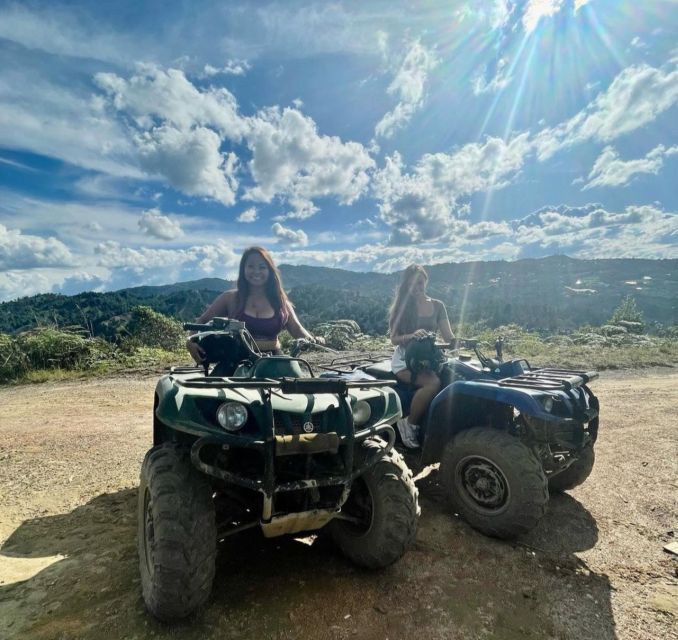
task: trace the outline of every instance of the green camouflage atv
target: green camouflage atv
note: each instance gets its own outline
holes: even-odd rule
[[[356,564],[370,568],[385,567],[400,558],[414,539],[419,512],[418,495],[411,473],[394,447],[395,435],[392,425],[400,416],[400,402],[391,385],[382,381],[352,381],[317,378],[305,360],[290,356],[262,356],[242,322],[216,317],[206,325],[185,324],[206,355],[203,367],[175,367],[158,381],[154,397],[153,446],[146,454],[141,471],[138,507],[138,546],[143,597],[149,611],[162,620],[185,618],[206,602],[213,587],[218,540],[249,529],[260,529],[266,538],[325,529],[344,554]]]

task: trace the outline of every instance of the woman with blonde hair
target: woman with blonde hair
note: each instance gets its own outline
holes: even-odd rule
[[[437,373],[427,369],[414,373],[407,368],[405,354],[407,345],[413,340],[424,337],[431,333],[440,333],[445,342],[451,343],[454,339],[444,304],[439,300],[431,298],[425,293],[429,275],[421,265],[411,264],[405,269],[393,303],[390,310],[389,324],[391,341],[395,348],[392,360],[392,369],[400,382],[413,385],[416,389],[411,404],[409,416],[398,421],[397,426],[404,445],[409,448],[419,447],[419,426],[426,413],[430,403],[440,389],[441,383]]]
[[[282,286],[281,278],[270,253],[262,247],[253,246],[245,250],[240,261],[238,278],[236,288],[220,294],[197,320],[198,323],[204,323],[215,317],[227,317],[243,321],[262,352],[280,355],[281,347],[278,336],[283,329],[287,329],[294,338],[304,338],[312,342],[317,340],[302,326]],[[204,353],[197,343],[188,340],[187,347],[196,363],[201,363],[204,357]]]

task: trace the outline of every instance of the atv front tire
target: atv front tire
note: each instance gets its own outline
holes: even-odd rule
[[[595,461],[595,452],[592,444],[588,444],[583,448],[578,457],[572,464],[563,471],[550,478],[548,482],[549,490],[553,492],[562,492],[570,490],[582,484],[588,478],[592,471]]]
[[[353,482],[349,497],[342,509],[342,513],[351,520],[337,518],[328,524],[328,532],[345,556],[360,566],[373,569],[388,566],[400,558],[415,538],[419,513],[418,491],[414,483],[412,473],[406,465],[399,453],[393,449]],[[355,455],[357,466],[386,447],[382,440],[368,439],[363,442]]]
[[[549,497],[546,478],[540,463],[530,450],[515,437],[503,431],[485,427],[466,430],[457,434],[445,447],[440,466],[442,480],[453,508],[474,528],[487,535],[506,539],[518,536],[531,530],[544,515]]]
[[[209,597],[215,572],[216,538],[215,512],[210,484],[191,464],[186,450],[168,443],[154,447],[146,453],[141,472],[138,505],[138,546],[142,592],[148,610],[157,618],[166,621],[181,619],[195,612]]]

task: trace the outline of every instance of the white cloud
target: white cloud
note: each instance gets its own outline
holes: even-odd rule
[[[509,6],[508,0],[494,0],[494,3],[490,11],[490,22],[492,29],[501,29],[506,26],[510,17],[513,7]]]
[[[574,10],[575,14],[577,13],[579,9],[588,4],[592,0],[574,0]]]
[[[139,228],[146,234],[162,240],[173,240],[184,235],[183,231],[179,223],[162,214],[159,209],[155,208],[143,212],[139,220]]]
[[[658,174],[663,166],[665,158],[678,153],[678,146],[667,148],[662,145],[658,145],[642,158],[628,161],[622,160],[615,149],[611,146],[607,146],[596,160],[588,178],[589,182],[581,189],[586,190],[594,187],[615,186],[622,186],[627,185],[633,176],[639,174]]]
[[[95,21],[91,23],[79,22],[75,17],[75,12],[63,11],[53,7],[32,10],[17,3],[9,3],[0,9],[0,37],[32,50],[39,50],[57,55],[100,60],[119,63],[128,60],[142,57],[138,40],[129,34],[115,33]]]
[[[341,204],[351,204],[364,193],[369,182],[368,171],[374,167],[374,162],[362,145],[355,142],[342,142],[338,137],[319,135],[314,121],[297,110],[290,108],[281,109],[273,108],[261,112],[249,120],[249,128],[245,138],[253,156],[248,166],[256,185],[247,191],[246,197],[254,201],[269,202],[276,196],[288,201],[293,210],[291,217],[302,219],[311,216],[317,211],[312,199],[320,197],[336,197]]]
[[[97,102],[80,87],[59,85],[49,76],[48,70],[22,63],[21,58],[12,53],[0,67],[0,139],[3,147],[28,151],[35,154],[58,159],[76,166],[106,173],[111,175],[137,178],[143,175],[135,164],[133,148],[123,127],[102,110]]]
[[[504,58],[501,58],[493,68],[489,68],[486,64],[481,71],[477,74],[473,80],[473,91],[475,95],[480,95],[484,93],[495,93],[504,89],[512,80],[509,66]]]
[[[564,4],[564,0],[528,0],[523,12],[522,21],[524,30],[529,34],[535,29],[542,18],[551,17],[558,13],[562,8]]]
[[[647,44],[638,36],[635,36],[631,41],[631,46],[638,49],[642,49],[647,48]]]
[[[618,74],[605,92],[598,95],[586,108],[569,120],[555,127],[542,130],[536,137],[535,142],[540,160],[549,159],[557,150],[589,140],[608,142],[644,126],[678,102],[678,72],[675,61],[662,68],[654,68],[644,64],[627,67]]]
[[[390,138],[395,132],[409,121],[416,110],[422,106],[428,74],[439,62],[433,51],[427,49],[418,41],[414,41],[410,47],[402,62],[401,66],[388,88],[388,93],[397,96],[399,101],[394,109],[385,114],[375,127],[376,136]]]
[[[531,149],[527,134],[522,134],[506,142],[498,138],[487,138],[484,142],[467,144],[452,154],[425,154],[410,173],[406,173],[399,153],[388,157],[384,168],[375,174],[372,190],[379,201],[380,218],[391,228],[391,243],[406,244],[435,240],[452,235],[454,218],[463,212],[461,198],[489,189],[497,189],[506,186],[522,167],[525,158]]]
[[[239,258],[231,244],[220,241],[216,243],[202,246],[194,246],[182,249],[160,249],[145,247],[126,247],[115,241],[106,241],[96,245],[95,254],[99,265],[111,269],[128,269],[141,273],[149,270],[187,267],[198,268],[208,274],[219,268],[231,268],[238,264]]]
[[[258,218],[258,213],[256,208],[250,207],[242,212],[237,216],[236,221],[243,223],[250,223],[255,222]]]
[[[636,257],[641,258],[678,258],[678,214],[663,211],[652,205],[630,206],[621,212],[610,212],[597,205],[589,205],[573,208],[562,205],[558,207],[545,207],[521,220],[514,223],[513,241],[522,247],[530,246],[538,251],[538,255],[547,255],[554,252],[565,252],[573,257],[588,258],[592,255],[602,258]]]
[[[302,229],[294,230],[283,226],[277,222],[272,225],[271,230],[280,243],[302,246],[308,246],[308,236]]]
[[[25,164],[6,158],[0,157],[0,164],[4,164],[13,168],[18,169],[22,171],[37,172],[38,170],[31,167]]]
[[[175,69],[163,70],[155,65],[139,64],[135,74],[128,80],[112,73],[99,73],[95,75],[95,81],[99,87],[105,91],[112,106],[117,110],[125,113],[134,119],[138,127],[149,130],[154,124],[153,117],[160,118],[163,122],[184,130],[194,127],[212,127],[218,130],[222,136],[230,140],[237,141],[241,139],[246,127],[245,120],[237,113],[237,100],[227,89],[210,87],[204,90],[199,90],[189,81],[181,70]]]
[[[62,267],[74,264],[74,258],[67,246],[57,238],[23,234],[21,230],[9,229],[0,223],[0,270],[4,271],[9,270],[25,269],[37,267]]]
[[[141,166],[150,174],[164,176],[172,186],[186,194],[211,198],[227,206],[234,205],[238,182],[236,177],[237,159],[234,153],[220,153],[221,138],[214,130],[202,127],[186,130],[177,129],[168,125],[164,125],[140,134],[136,138]]]
[[[246,118],[239,115],[236,99],[225,89],[197,89],[180,70],[172,69],[164,71],[152,65],[141,65],[129,81],[111,73],[96,75],[96,81],[106,92],[110,104],[123,115],[131,118],[136,131],[134,138],[142,168],[150,174],[163,176],[176,188],[188,194],[212,198],[228,206],[234,205],[238,182],[236,178],[237,158],[233,152],[226,154],[219,152],[223,144],[244,142],[252,154],[248,165],[254,184],[245,195],[253,201],[270,202],[276,197],[288,203],[292,209],[286,217],[303,219],[318,211],[312,200],[321,197],[336,197],[341,204],[351,204],[364,193],[369,182],[368,170],[374,168],[374,162],[365,148],[357,142],[342,142],[338,137],[319,135],[315,121],[293,108],[268,108]]]
[[[230,75],[241,76],[251,69],[250,63],[246,60],[239,60],[236,59],[232,60],[228,60],[223,67],[217,67],[207,64],[203,67],[202,77],[212,77],[218,75]]]

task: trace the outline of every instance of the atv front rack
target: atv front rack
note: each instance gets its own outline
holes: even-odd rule
[[[330,378],[289,378],[271,379],[267,378],[257,379],[235,379],[216,377],[202,377],[187,380],[175,379],[175,383],[180,386],[192,388],[207,388],[216,389],[239,388],[249,388],[268,389],[279,388],[282,393],[289,394],[313,394],[324,393],[345,395],[350,388],[362,388],[394,386],[397,382],[385,380],[360,380],[356,381]]]
[[[334,511],[340,509],[347,498],[352,482],[391,450],[395,443],[395,433],[391,424],[379,423],[361,428],[354,428],[350,414],[351,410],[347,401],[339,403],[349,429],[332,434],[316,434],[323,436],[312,441],[300,435],[286,438],[275,433],[271,395],[276,392],[287,394],[334,394],[347,398],[349,389],[393,386],[396,381],[370,380],[355,381],[330,378],[294,378],[290,377],[251,379],[204,376],[187,379],[175,378],[173,382],[181,387],[216,390],[221,389],[256,389],[260,391],[267,429],[257,436],[224,432],[219,434],[200,437],[191,445],[191,459],[194,466],[204,473],[234,485],[261,493],[263,498],[261,523],[271,522],[274,515],[274,500],[277,495],[294,491],[315,490],[325,487],[341,487],[341,494]],[[311,455],[329,450],[340,456],[343,470],[319,477],[280,482],[276,476],[276,458],[291,455]],[[205,453],[211,449],[224,451],[242,449],[258,451],[263,456],[264,468],[261,477],[253,477],[222,468],[207,460]],[[354,448],[356,443],[375,436],[383,438],[387,444],[354,467]]]
[[[570,391],[588,383],[598,378],[598,373],[554,368],[544,368],[542,369],[535,369],[517,376],[503,379],[497,382],[500,386],[511,387],[518,387],[542,390],[559,390]]]

